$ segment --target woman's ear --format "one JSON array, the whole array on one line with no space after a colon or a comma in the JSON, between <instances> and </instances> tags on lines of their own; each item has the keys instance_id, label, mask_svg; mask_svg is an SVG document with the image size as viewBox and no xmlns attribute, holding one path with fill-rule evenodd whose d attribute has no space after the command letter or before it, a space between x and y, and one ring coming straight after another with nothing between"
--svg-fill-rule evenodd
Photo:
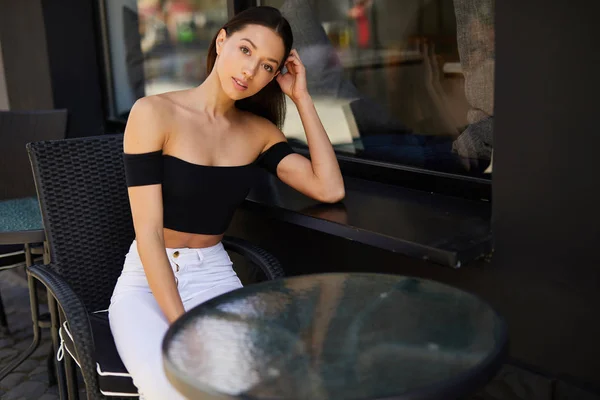
<instances>
[{"instance_id":1,"label":"woman's ear","mask_svg":"<svg viewBox=\"0 0 600 400\"><path fill-rule=\"evenodd\" d=\"M221 29L218 34L216 40L216 52L218 56L219 54L227 36L225 29Z\"/></svg>"}]
</instances>

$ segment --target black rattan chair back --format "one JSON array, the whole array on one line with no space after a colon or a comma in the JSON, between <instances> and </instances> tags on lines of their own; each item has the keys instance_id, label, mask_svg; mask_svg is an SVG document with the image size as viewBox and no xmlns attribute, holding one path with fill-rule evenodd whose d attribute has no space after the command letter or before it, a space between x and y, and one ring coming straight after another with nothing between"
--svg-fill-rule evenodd
<instances>
[{"instance_id":1,"label":"black rattan chair back","mask_svg":"<svg viewBox=\"0 0 600 400\"><path fill-rule=\"evenodd\" d=\"M45 229L50 248L51 260L57 271L68 283L82 300L89 312L108 308L113 288L121 271L125 255L134 237L134 232L129 204L122 158L123 135L104 135L92 137L29 143L27 148L31 162Z\"/></svg>"}]
</instances>

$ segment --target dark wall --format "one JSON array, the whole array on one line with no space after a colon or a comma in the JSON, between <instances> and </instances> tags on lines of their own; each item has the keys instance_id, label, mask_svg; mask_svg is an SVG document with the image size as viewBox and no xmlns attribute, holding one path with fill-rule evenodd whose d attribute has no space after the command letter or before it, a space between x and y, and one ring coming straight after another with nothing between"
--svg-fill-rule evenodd
<instances>
[{"instance_id":1,"label":"dark wall","mask_svg":"<svg viewBox=\"0 0 600 400\"><path fill-rule=\"evenodd\" d=\"M104 133L104 118L102 94L102 83L99 66L98 38L99 32L96 25L95 11L96 1L66 0L42 0L42 4L46 34L54 102L55 108L65 108L69 110L69 116L67 132L68 137L92 136Z\"/></svg>"},{"instance_id":2,"label":"dark wall","mask_svg":"<svg viewBox=\"0 0 600 400\"><path fill-rule=\"evenodd\" d=\"M10 110L14 111L33 110L45 110L53 108L52 87L50 79L50 70L48 59L46 34L44 28L43 14L40 0L18 1L0 0L0 49L2 56L6 89Z\"/></svg>"},{"instance_id":3,"label":"dark wall","mask_svg":"<svg viewBox=\"0 0 600 400\"><path fill-rule=\"evenodd\" d=\"M600 204L595 196L600 192L597 161L600 148L599 125L597 115L600 57L597 26L597 8L594 1L552 2L541 0L503 0L497 2L497 45L494 176L493 181L494 220L493 225L496 247L494 266L516 277L507 289L532 313L531 321L524 312L513 328L523 335L537 336L538 343L527 348L516 338L514 345L529 357L558 370L570 371L600 381L600 324L596 321L600 315Z\"/></svg>"}]
</instances>

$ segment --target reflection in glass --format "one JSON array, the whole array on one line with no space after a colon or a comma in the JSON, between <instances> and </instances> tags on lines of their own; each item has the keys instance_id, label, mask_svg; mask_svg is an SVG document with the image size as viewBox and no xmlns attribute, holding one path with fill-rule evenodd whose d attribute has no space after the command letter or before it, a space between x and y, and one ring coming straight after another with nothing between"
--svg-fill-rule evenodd
<instances>
[{"instance_id":1,"label":"reflection in glass","mask_svg":"<svg viewBox=\"0 0 600 400\"><path fill-rule=\"evenodd\" d=\"M323 123L338 153L369 159L453 173L489 176L493 149L494 35L494 0L261 0L259 4L278 7L288 19L294 31L295 46L307 68L309 88ZM206 77L206 53L211 39L227 18L227 0L106 0L116 117L125 118L136 98L200 85ZM306 137L296 107L289 103L283 132L294 145L306 146Z\"/></svg>"},{"instance_id":2,"label":"reflection in glass","mask_svg":"<svg viewBox=\"0 0 600 400\"><path fill-rule=\"evenodd\" d=\"M264 0L261 4L279 7L294 29L295 45L307 67L310 90L327 131L337 151L367 158L449 172L481 175L490 164L492 150L494 45L493 0L340 0L328 2L309 0ZM284 134L301 144L306 142L299 117L294 107L289 107Z\"/></svg>"},{"instance_id":3,"label":"reflection in glass","mask_svg":"<svg viewBox=\"0 0 600 400\"><path fill-rule=\"evenodd\" d=\"M145 59L146 87L146 94L150 95L180 88L186 88L197 86L206 78L205 61L208 47L217 29L227 21L226 0L172 0L163 2L147 0L138 0L138 3L163 3L161 7L152 7L150 12L142 13L140 28Z\"/></svg>"},{"instance_id":4,"label":"reflection in glass","mask_svg":"<svg viewBox=\"0 0 600 400\"><path fill-rule=\"evenodd\" d=\"M218 28L227 21L227 0L110 0L105 3L107 9L111 57L117 117L126 117L131 106L138 98L150 95L194 87L203 82L206 77L206 56L209 45Z\"/></svg>"},{"instance_id":5,"label":"reflection in glass","mask_svg":"<svg viewBox=\"0 0 600 400\"><path fill-rule=\"evenodd\" d=\"M349 224L348 214L346 206L343 202L333 204L321 203L304 208L300 212L307 215L318 218L345 225Z\"/></svg>"}]
</instances>

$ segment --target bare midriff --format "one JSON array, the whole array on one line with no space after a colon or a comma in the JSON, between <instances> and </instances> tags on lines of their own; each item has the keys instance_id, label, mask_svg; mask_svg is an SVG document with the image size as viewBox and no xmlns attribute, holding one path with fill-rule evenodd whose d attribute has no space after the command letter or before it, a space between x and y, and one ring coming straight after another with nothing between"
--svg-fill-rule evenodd
<instances>
[{"instance_id":1,"label":"bare midriff","mask_svg":"<svg viewBox=\"0 0 600 400\"><path fill-rule=\"evenodd\" d=\"M213 246L219 243L223 239L223 234L217 235L212 235L189 233L181 232L165 228L163 230L165 248L204 248Z\"/></svg>"}]
</instances>

